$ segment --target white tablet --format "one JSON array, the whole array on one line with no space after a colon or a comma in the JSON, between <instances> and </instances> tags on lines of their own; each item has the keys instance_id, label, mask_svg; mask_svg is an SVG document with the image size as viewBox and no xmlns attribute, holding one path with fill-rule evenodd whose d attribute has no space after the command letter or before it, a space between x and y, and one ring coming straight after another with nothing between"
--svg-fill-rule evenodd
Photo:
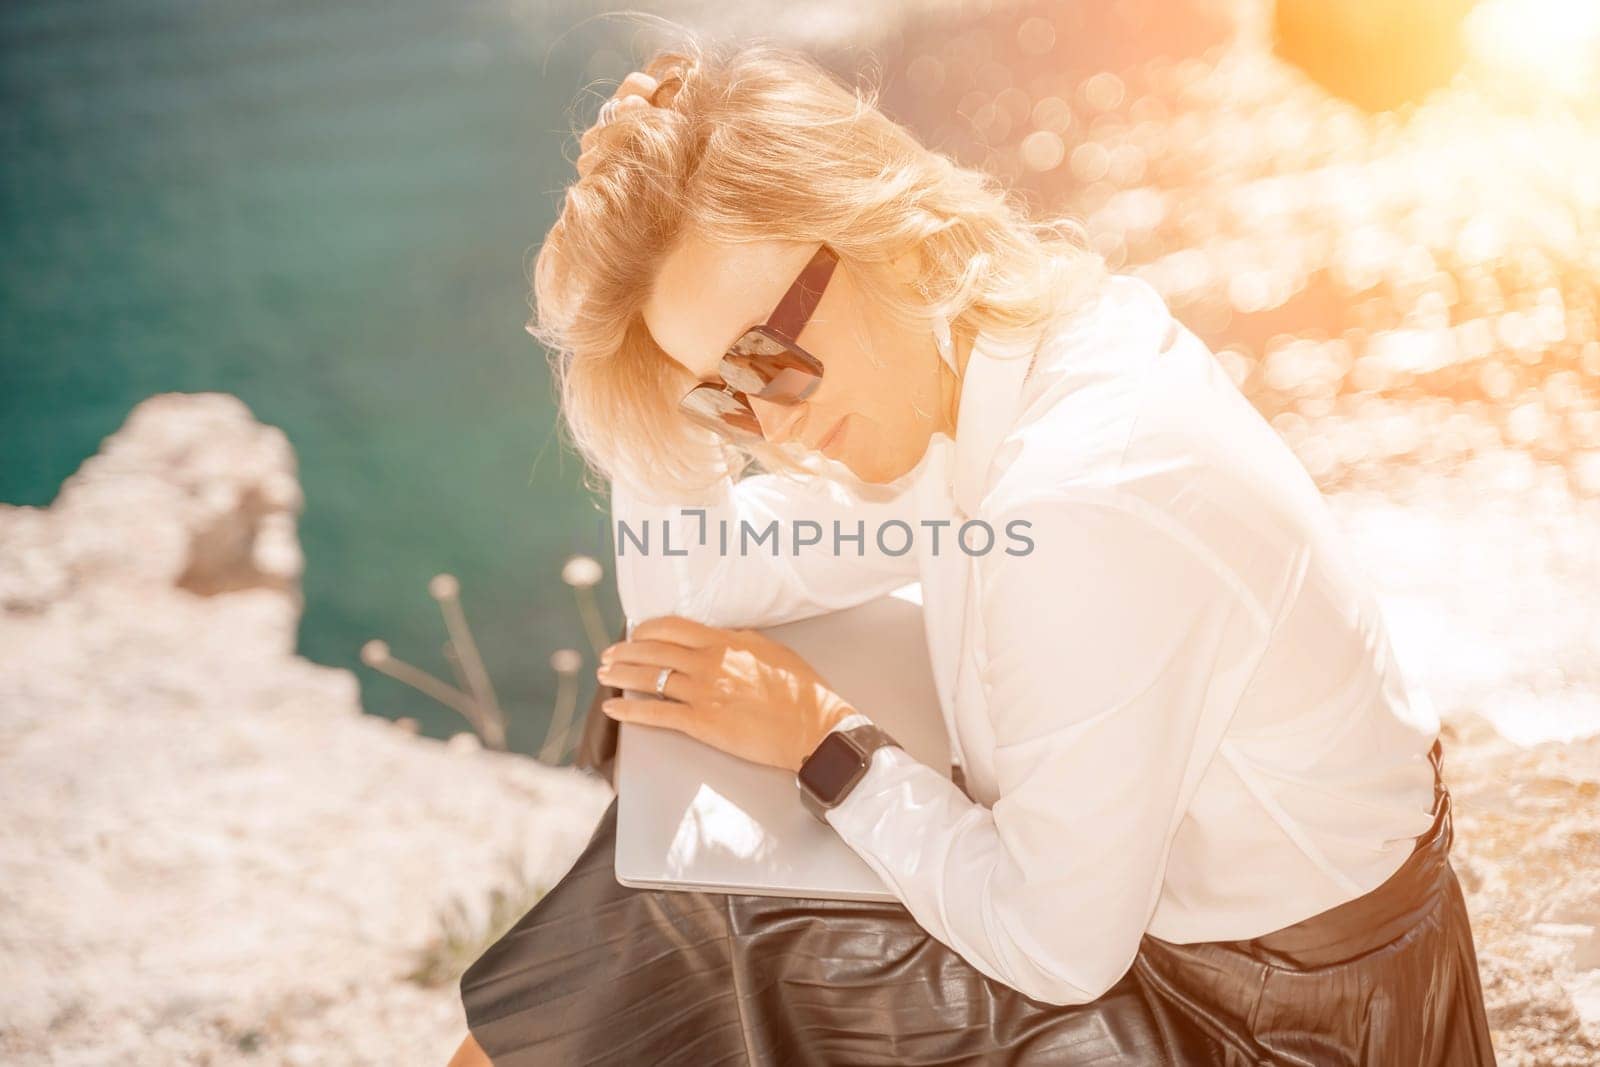
<instances>
[{"instance_id":1,"label":"white tablet","mask_svg":"<svg viewBox=\"0 0 1600 1067\"><path fill-rule=\"evenodd\" d=\"M623 722L620 727L614 772L618 799L615 869L618 881L625 886L832 899L887 901L896 899L875 874L835 833L804 810L793 773L740 760L669 729ZM804 656L837 691L895 737L909 753L948 776L951 754L934 684L924 634L919 585L914 584L865 605L762 630ZM653 694L626 691L627 696L653 698Z\"/></svg>"}]
</instances>

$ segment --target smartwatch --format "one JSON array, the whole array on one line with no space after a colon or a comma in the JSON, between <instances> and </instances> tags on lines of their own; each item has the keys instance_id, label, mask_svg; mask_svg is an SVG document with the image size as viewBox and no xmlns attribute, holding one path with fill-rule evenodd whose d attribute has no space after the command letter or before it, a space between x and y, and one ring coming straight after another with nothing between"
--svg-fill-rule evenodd
<instances>
[{"instance_id":1,"label":"smartwatch","mask_svg":"<svg viewBox=\"0 0 1600 1067\"><path fill-rule=\"evenodd\" d=\"M875 724L865 723L846 730L833 730L826 735L802 764L796 776L801 802L818 820L826 822L825 811L841 803L868 771L873 753L885 745L898 745L894 738Z\"/></svg>"}]
</instances>

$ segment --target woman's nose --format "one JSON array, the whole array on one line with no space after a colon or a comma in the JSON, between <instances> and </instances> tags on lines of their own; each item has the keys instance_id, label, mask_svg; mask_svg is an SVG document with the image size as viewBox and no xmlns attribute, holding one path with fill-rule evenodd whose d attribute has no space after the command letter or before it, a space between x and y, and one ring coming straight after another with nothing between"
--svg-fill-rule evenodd
<instances>
[{"instance_id":1,"label":"woman's nose","mask_svg":"<svg viewBox=\"0 0 1600 1067\"><path fill-rule=\"evenodd\" d=\"M763 435L769 442L781 444L791 440L803 423L809 408L808 404L783 405L750 397L749 402L762 427Z\"/></svg>"}]
</instances>

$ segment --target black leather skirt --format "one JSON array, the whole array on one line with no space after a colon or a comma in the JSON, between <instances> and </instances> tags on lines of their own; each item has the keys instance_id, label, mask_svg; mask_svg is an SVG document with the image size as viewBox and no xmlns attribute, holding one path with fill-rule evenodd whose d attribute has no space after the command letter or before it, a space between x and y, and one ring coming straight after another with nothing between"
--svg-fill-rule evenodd
<instances>
[{"instance_id":1,"label":"black leather skirt","mask_svg":"<svg viewBox=\"0 0 1600 1067\"><path fill-rule=\"evenodd\" d=\"M1405 864L1380 888L1304 921L1249 941L1176 944L1145 936L1133 966L1111 990L1089 1005L1061 1006L1040 1003L988 978L930 935L900 905L624 888L614 880L615 802L568 874L466 971L460 986L470 1031L497 1067L548 1067L567 1064L718 1065L1116 1064L1477 1065L1494 1063L1467 911L1448 856L1452 835L1450 794L1438 774L1434 822ZM596 745L593 712L579 762L605 770L604 739Z\"/></svg>"}]
</instances>

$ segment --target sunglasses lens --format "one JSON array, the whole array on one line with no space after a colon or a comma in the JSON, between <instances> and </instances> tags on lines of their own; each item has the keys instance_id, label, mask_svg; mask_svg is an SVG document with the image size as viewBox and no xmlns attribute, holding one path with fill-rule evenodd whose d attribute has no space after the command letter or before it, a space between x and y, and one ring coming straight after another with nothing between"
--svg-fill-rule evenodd
<instances>
[{"instance_id":1,"label":"sunglasses lens","mask_svg":"<svg viewBox=\"0 0 1600 1067\"><path fill-rule=\"evenodd\" d=\"M726 353L719 366L722 381L734 391L705 382L689 392L680 403L687 416L738 442L764 441L764 432L748 398L779 404L797 404L812 394L821 381L821 368L816 360L781 338L759 327L747 331Z\"/></svg>"},{"instance_id":2,"label":"sunglasses lens","mask_svg":"<svg viewBox=\"0 0 1600 1067\"><path fill-rule=\"evenodd\" d=\"M757 329L746 332L729 350L720 364L721 376L730 386L752 397L779 404L796 403L810 395L820 382L820 371L815 362L774 336Z\"/></svg>"},{"instance_id":3,"label":"sunglasses lens","mask_svg":"<svg viewBox=\"0 0 1600 1067\"><path fill-rule=\"evenodd\" d=\"M741 399L713 385L702 384L689 392L682 400L681 406L685 413L699 423L734 439L745 441L763 439L762 429L752 409Z\"/></svg>"}]
</instances>

